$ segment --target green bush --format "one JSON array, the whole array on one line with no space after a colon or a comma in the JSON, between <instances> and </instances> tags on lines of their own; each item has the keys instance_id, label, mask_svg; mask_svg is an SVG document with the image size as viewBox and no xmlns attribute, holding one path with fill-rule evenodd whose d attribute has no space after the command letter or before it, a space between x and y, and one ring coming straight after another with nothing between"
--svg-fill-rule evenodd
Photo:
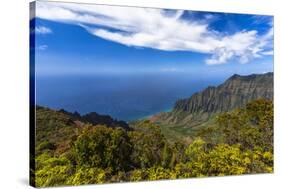
<instances>
[{"instance_id":1,"label":"green bush","mask_svg":"<svg viewBox=\"0 0 281 189\"><path fill-rule=\"evenodd\" d=\"M112 128L100 125L95 126L87 124L78 127L61 112L51 112L44 109L40 109L46 116L38 115L40 124L36 149L35 183L37 187L89 184L115 182L169 179L196 177L232 175L255 173L273 173L273 103L266 100L258 100L250 103L245 107L218 115L216 124L202 129L193 138L193 142L177 141L171 143L165 138L158 126L148 121L140 121L134 124L134 130L128 131L121 128ZM62 132L54 136L51 131Z\"/></svg>"}]
</instances>

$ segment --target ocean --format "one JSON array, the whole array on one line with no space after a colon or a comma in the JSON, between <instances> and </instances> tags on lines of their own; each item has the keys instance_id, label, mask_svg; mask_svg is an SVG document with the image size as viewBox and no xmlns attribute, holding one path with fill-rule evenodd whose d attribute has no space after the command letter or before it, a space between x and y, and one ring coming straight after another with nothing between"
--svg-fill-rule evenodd
<instances>
[{"instance_id":1,"label":"ocean","mask_svg":"<svg viewBox=\"0 0 281 189\"><path fill-rule=\"evenodd\" d=\"M71 112L77 111L81 114L85 114L91 112L96 112L100 114L107 115L119 120L132 121L165 111L170 111L178 99L190 97L195 92L201 91L208 86L213 85L217 85L223 82L225 78L221 77L207 76L202 75L196 76L180 73L157 73L159 74L150 73L148 74L107 74L85 75L52 75L36 76L36 104L54 109L64 109Z\"/></svg>"}]
</instances>

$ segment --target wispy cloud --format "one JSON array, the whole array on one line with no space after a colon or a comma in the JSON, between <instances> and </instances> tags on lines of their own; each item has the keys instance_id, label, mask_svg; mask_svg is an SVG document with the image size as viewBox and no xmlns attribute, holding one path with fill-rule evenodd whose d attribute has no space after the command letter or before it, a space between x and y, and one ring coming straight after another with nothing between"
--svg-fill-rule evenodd
<instances>
[{"instance_id":1,"label":"wispy cloud","mask_svg":"<svg viewBox=\"0 0 281 189\"><path fill-rule=\"evenodd\" d=\"M179 10L173 11L169 10L145 8L93 5L44 2L37 2L37 17L54 21L78 25L82 27L91 34L107 40L129 46L150 48L167 51L188 51L209 54L210 57L206 60L206 64L223 64L233 59L237 59L241 63L246 63L253 59L268 55L272 48L273 30L272 28L266 33L260 36L256 30L248 31L244 30L231 34L221 33L210 28L208 21L213 18L211 13L205 19L200 21L183 18L184 11Z\"/></svg>"},{"instance_id":2,"label":"wispy cloud","mask_svg":"<svg viewBox=\"0 0 281 189\"><path fill-rule=\"evenodd\" d=\"M52 30L50 28L43 26L37 26L39 27L35 27L35 33L40 34L48 34L52 33Z\"/></svg>"},{"instance_id":3,"label":"wispy cloud","mask_svg":"<svg viewBox=\"0 0 281 189\"><path fill-rule=\"evenodd\" d=\"M252 16L253 24L259 25L260 24L266 24L270 26L273 26L273 17L260 15L254 15Z\"/></svg>"},{"instance_id":4,"label":"wispy cloud","mask_svg":"<svg viewBox=\"0 0 281 189\"><path fill-rule=\"evenodd\" d=\"M48 47L48 45L40 45L36 48L39 50L46 50Z\"/></svg>"},{"instance_id":5,"label":"wispy cloud","mask_svg":"<svg viewBox=\"0 0 281 189\"><path fill-rule=\"evenodd\" d=\"M274 51L272 50L268 50L270 51L265 51L261 54L266 55L273 55L274 53Z\"/></svg>"}]
</instances>

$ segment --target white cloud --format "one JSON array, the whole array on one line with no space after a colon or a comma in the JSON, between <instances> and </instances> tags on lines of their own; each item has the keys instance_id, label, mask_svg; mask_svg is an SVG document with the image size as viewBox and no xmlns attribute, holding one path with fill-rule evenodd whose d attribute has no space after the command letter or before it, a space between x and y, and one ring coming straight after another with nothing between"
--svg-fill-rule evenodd
<instances>
[{"instance_id":1,"label":"white cloud","mask_svg":"<svg viewBox=\"0 0 281 189\"><path fill-rule=\"evenodd\" d=\"M221 38L221 44L215 49L211 58L207 60L207 64L220 64L225 63L229 60L233 58L237 58L238 59L240 63L247 63L252 59L261 57L272 50L266 51L267 48L272 49L272 44L273 33L271 28L267 33L261 36L259 36L255 30L249 31L242 31L234 34L230 36L225 36Z\"/></svg>"},{"instance_id":2,"label":"white cloud","mask_svg":"<svg viewBox=\"0 0 281 189\"><path fill-rule=\"evenodd\" d=\"M151 48L160 50L171 51L187 51L203 53L211 56L206 61L207 64L221 64L226 63L232 59L236 59L241 63L248 63L251 59L262 57L272 50L273 29L260 36L257 31L253 30L249 31L244 30L231 35L215 31L210 28L208 22L213 17L210 13L203 21L183 19L182 16L184 12L179 10L175 11L169 11L161 9L109 6L61 3L49 2L37 2L37 7L36 16L40 18L66 23L78 25L82 27L92 34L101 38L125 45L130 46Z\"/></svg>"},{"instance_id":3,"label":"white cloud","mask_svg":"<svg viewBox=\"0 0 281 189\"><path fill-rule=\"evenodd\" d=\"M39 45L38 48L38 50L46 50L48 47L48 45Z\"/></svg>"},{"instance_id":4,"label":"white cloud","mask_svg":"<svg viewBox=\"0 0 281 189\"><path fill-rule=\"evenodd\" d=\"M274 51L272 50L268 51L265 51L261 54L266 55L273 55L274 53Z\"/></svg>"},{"instance_id":5,"label":"white cloud","mask_svg":"<svg viewBox=\"0 0 281 189\"><path fill-rule=\"evenodd\" d=\"M47 34L52 33L52 30L51 29L44 26L37 26L39 27L35 27L35 33L40 34Z\"/></svg>"}]
</instances>

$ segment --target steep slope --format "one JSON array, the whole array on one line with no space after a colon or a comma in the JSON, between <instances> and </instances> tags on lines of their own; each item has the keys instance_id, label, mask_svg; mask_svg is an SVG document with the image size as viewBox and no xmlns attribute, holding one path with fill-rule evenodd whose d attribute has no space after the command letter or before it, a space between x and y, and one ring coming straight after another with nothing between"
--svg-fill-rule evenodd
<instances>
[{"instance_id":1,"label":"steep slope","mask_svg":"<svg viewBox=\"0 0 281 189\"><path fill-rule=\"evenodd\" d=\"M222 84L216 87L211 86L200 92L194 94L190 97L185 99L181 99L176 102L174 107L172 111L165 113L161 113L151 118L151 121L155 122L163 126L169 127L173 127L173 131L174 130L181 134L187 132L185 128L193 128L206 125L206 124L210 125L213 121L213 119L218 113L230 111L236 108L243 107L249 102L256 99L264 99L273 100L273 73L268 73L264 74L254 74L246 76L243 76L235 74L228 79Z\"/></svg>"},{"instance_id":2,"label":"steep slope","mask_svg":"<svg viewBox=\"0 0 281 189\"><path fill-rule=\"evenodd\" d=\"M243 106L250 101L261 98L272 100L273 98L273 73L268 73L266 74L255 74L247 76L241 76L236 74L231 77L222 84L217 87L209 87L202 92L196 93L189 98L180 100L175 103L174 111L184 111L190 113L206 112L211 113L228 111L233 109L239 107Z\"/></svg>"}]
</instances>

